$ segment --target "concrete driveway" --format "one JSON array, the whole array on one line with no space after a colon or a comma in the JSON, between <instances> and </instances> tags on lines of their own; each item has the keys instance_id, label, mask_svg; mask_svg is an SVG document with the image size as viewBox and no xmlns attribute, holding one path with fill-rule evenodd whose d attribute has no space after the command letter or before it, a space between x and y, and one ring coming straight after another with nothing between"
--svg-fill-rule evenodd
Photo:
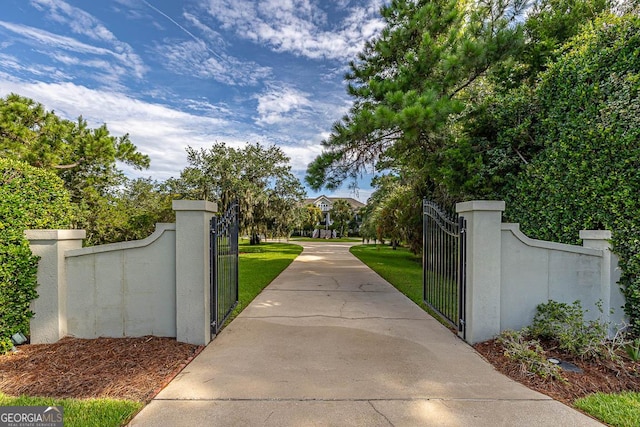
<instances>
[{"instance_id":1,"label":"concrete driveway","mask_svg":"<svg viewBox=\"0 0 640 427\"><path fill-rule=\"evenodd\" d=\"M130 426L490 426L596 426L601 424L564 405L511 380L499 373L476 352L348 252L350 244L325 242L305 243L303 253L277 278L148 405L131 421Z\"/></svg>"}]
</instances>

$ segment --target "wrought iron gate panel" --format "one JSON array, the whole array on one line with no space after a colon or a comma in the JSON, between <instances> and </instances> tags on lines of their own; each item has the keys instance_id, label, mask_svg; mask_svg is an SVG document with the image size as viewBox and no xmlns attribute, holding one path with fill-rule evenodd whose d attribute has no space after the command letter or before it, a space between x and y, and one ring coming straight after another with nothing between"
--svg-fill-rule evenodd
<instances>
[{"instance_id":1,"label":"wrought iron gate panel","mask_svg":"<svg viewBox=\"0 0 640 427\"><path fill-rule=\"evenodd\" d=\"M218 333L237 304L238 300L238 259L239 253L238 244L239 226L238 221L239 211L238 202L234 201L221 216L215 216L211 219L210 230L210 247L211 323L211 332L213 336Z\"/></svg>"},{"instance_id":2,"label":"wrought iron gate panel","mask_svg":"<svg viewBox=\"0 0 640 427\"><path fill-rule=\"evenodd\" d=\"M447 215L437 204L424 199L423 204L423 298L426 303L461 332L464 338L465 328L464 309L466 276L466 219L457 215Z\"/></svg>"}]
</instances>

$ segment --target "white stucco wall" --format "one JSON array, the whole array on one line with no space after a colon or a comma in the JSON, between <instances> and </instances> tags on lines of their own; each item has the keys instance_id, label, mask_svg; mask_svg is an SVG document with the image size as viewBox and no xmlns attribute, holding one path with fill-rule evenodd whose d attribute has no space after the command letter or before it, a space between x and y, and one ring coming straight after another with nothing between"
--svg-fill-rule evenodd
<instances>
[{"instance_id":1,"label":"white stucco wall","mask_svg":"<svg viewBox=\"0 0 640 427\"><path fill-rule=\"evenodd\" d=\"M175 337L176 333L176 239L175 224L157 224L155 232L146 239L72 250L65 253L67 276L67 333L80 338L139 336L149 335Z\"/></svg>"},{"instance_id":2,"label":"white stucco wall","mask_svg":"<svg viewBox=\"0 0 640 427\"><path fill-rule=\"evenodd\" d=\"M586 317L590 319L598 318L600 314L594 303L605 298L601 294L601 272L603 260L602 250L530 239L519 230L518 224L502 224L501 299L501 330L510 329L520 329L531 324L537 305L553 300L558 302L571 303L579 299L584 309L589 310Z\"/></svg>"},{"instance_id":3,"label":"white stucco wall","mask_svg":"<svg viewBox=\"0 0 640 427\"><path fill-rule=\"evenodd\" d=\"M518 224L505 224L500 221L506 204L501 201L471 201L457 204L455 209L466 221L466 276L465 321L464 339L471 344L493 338L506 329L520 329L531 324L537 306L550 300L569 304L580 300L583 309L587 310L586 319L599 319L610 324L612 332L625 321L623 308L624 298L617 283L620 275L616 257L610 249L611 232L606 230L584 230L579 233L584 246L576 246L530 239L521 232ZM598 308L597 304L602 304L602 313Z\"/></svg>"}]
</instances>

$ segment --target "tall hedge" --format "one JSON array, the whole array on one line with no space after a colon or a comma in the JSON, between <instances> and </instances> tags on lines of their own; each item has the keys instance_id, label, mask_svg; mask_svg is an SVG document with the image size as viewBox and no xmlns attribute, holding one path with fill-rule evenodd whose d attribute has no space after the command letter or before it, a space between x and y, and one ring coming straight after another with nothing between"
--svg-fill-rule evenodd
<instances>
[{"instance_id":1,"label":"tall hedge","mask_svg":"<svg viewBox=\"0 0 640 427\"><path fill-rule=\"evenodd\" d=\"M636 16L605 16L586 28L564 48L564 53L542 76L537 89L539 129L536 142L545 147L527 167L508 196L507 217L522 223L525 232L532 237L576 244L580 229L611 229L614 233L614 250L619 256L623 275L621 284L626 300L625 310L630 317L633 330L640 334L640 18Z\"/></svg>"},{"instance_id":2,"label":"tall hedge","mask_svg":"<svg viewBox=\"0 0 640 427\"><path fill-rule=\"evenodd\" d=\"M29 336L29 321L33 314L29 307L32 300L37 297L36 285L37 258L31 254L28 242L24 236L24 229L69 228L72 217L72 207L62 181L53 172L32 167L19 161L0 159L0 354L11 348L10 336L19 332Z\"/></svg>"}]
</instances>

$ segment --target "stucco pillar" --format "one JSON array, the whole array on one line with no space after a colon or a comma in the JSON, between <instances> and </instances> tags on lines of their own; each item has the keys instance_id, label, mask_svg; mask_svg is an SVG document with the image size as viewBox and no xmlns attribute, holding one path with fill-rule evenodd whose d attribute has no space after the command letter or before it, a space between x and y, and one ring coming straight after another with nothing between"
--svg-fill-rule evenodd
<instances>
[{"instance_id":1,"label":"stucco pillar","mask_svg":"<svg viewBox=\"0 0 640 427\"><path fill-rule=\"evenodd\" d=\"M67 335L67 283L65 257L65 251L82 248L82 240L86 237L86 230L26 230L25 235L29 242L32 253L39 257L37 277L38 285L37 289L38 297L31 304L31 309L35 314L30 323L30 340L31 344L54 343Z\"/></svg>"},{"instance_id":2,"label":"stucco pillar","mask_svg":"<svg viewBox=\"0 0 640 427\"><path fill-rule=\"evenodd\" d=\"M217 209L217 204L208 201L176 200L172 202L176 216L176 340L198 345L206 345L211 339L210 310L210 274L209 239L210 221Z\"/></svg>"},{"instance_id":3,"label":"stucco pillar","mask_svg":"<svg viewBox=\"0 0 640 427\"><path fill-rule=\"evenodd\" d=\"M500 333L501 267L501 227L502 213L505 208L505 201L471 201L456 204L456 212L465 218L467 223L466 238L466 257L467 261L466 268L465 336L466 341L472 344L492 338Z\"/></svg>"},{"instance_id":4,"label":"stucco pillar","mask_svg":"<svg viewBox=\"0 0 640 427\"><path fill-rule=\"evenodd\" d=\"M583 242L583 247L602 250L603 254L601 272L601 278L600 299L602 303L602 313L601 317L603 321L620 324L624 319L624 307L625 300L617 283L620 279L620 275L617 256L611 252L611 244L612 232L608 230L581 230L579 235Z\"/></svg>"}]
</instances>

